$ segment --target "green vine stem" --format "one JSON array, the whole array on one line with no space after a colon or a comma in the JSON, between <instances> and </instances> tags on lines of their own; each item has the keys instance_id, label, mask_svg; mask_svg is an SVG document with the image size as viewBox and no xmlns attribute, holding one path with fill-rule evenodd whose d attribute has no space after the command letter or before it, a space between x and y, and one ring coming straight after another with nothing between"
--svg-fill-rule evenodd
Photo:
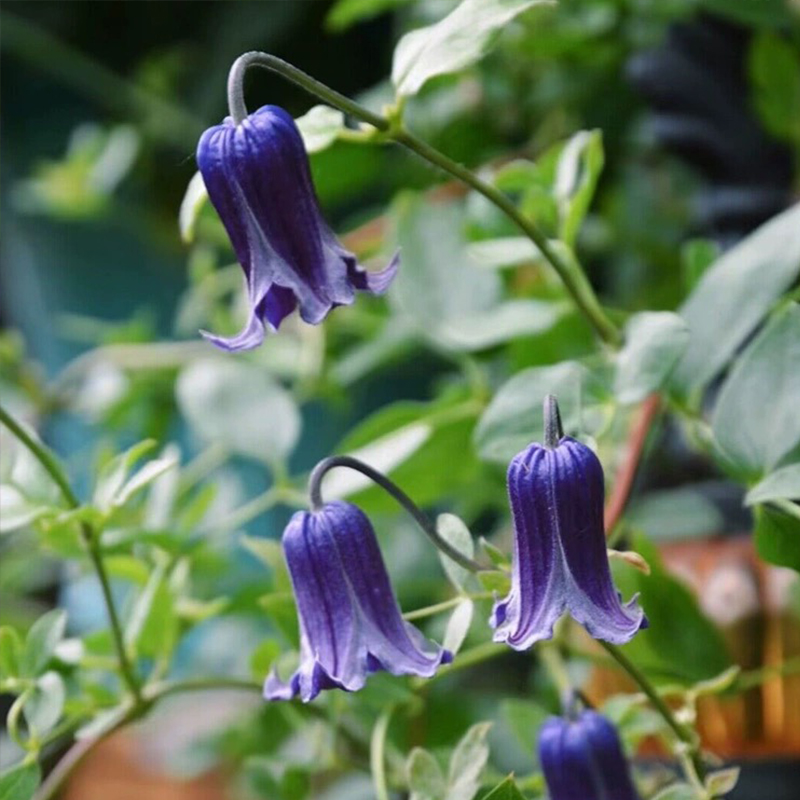
<instances>
[{"instance_id":1,"label":"green vine stem","mask_svg":"<svg viewBox=\"0 0 800 800\"><path fill-rule=\"evenodd\" d=\"M104 565L96 531L86 521L80 521L81 536L100 583L112 633L121 676L133 696L136 705L143 703L140 686L126 651L122 629L111 591L109 578ZM58 487L68 507L73 510L80 508L80 503L65 474L54 455L40 442L34 437L0 405L0 420L31 453L47 472Z\"/></svg>"},{"instance_id":2,"label":"green vine stem","mask_svg":"<svg viewBox=\"0 0 800 800\"><path fill-rule=\"evenodd\" d=\"M679 740L685 745L688 758L695 775L689 777L694 777L703 786L706 773L700 750L699 738L693 730L679 722L670 708L640 669L617 647L609 643L597 640L617 663L636 683Z\"/></svg>"},{"instance_id":3,"label":"green vine stem","mask_svg":"<svg viewBox=\"0 0 800 800\"><path fill-rule=\"evenodd\" d=\"M267 69L294 83L309 93L336 108L374 127L388 138L414 152L429 163L438 167L481 194L507 215L536 246L543 257L554 269L581 312L604 342L616 347L621 343L621 335L615 324L607 317L583 271L574 259L563 257L534 222L521 213L510 198L463 165L451 159L405 128L394 117L388 118L372 112L278 57L263 52L251 51L240 56L233 64L229 73L227 92L230 115L235 124L241 123L248 114L244 98L244 77L248 67L255 66Z\"/></svg>"}]
</instances>

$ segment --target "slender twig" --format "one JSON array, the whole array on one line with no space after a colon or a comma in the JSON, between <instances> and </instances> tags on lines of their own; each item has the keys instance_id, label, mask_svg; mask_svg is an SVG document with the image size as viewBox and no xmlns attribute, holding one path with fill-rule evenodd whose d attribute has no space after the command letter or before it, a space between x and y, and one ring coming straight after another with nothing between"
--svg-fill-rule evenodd
<instances>
[{"instance_id":1,"label":"slender twig","mask_svg":"<svg viewBox=\"0 0 800 800\"><path fill-rule=\"evenodd\" d=\"M414 519L422 530L437 548L454 561L469 571L474 572L485 570L483 566L459 552L456 548L440 536L433 521L417 506L409 496L385 475L367 464L351 456L342 455L329 457L319 462L313 470L309 479L309 498L313 510L318 512L324 505L321 490L322 479L327 472L335 468L344 467L360 472L382 488L400 504Z\"/></svg>"},{"instance_id":2,"label":"slender twig","mask_svg":"<svg viewBox=\"0 0 800 800\"><path fill-rule=\"evenodd\" d=\"M370 744L370 763L375 790L376 800L389 800L389 795L385 764L385 753L388 728L394 709L394 705L389 705L379 717L373 729Z\"/></svg>"},{"instance_id":3,"label":"slender twig","mask_svg":"<svg viewBox=\"0 0 800 800\"><path fill-rule=\"evenodd\" d=\"M306 91L344 112L371 125L391 140L414 152L429 163L438 167L481 194L506 214L536 246L543 257L554 269L581 312L602 339L613 347L621 344L621 335L617 327L606 315L585 275L576 261L564 258L551 244L547 237L532 220L521 213L512 199L459 162L454 161L402 126L398 119L385 117L374 113L279 58L267 53L252 51L242 55L233 63L228 80L228 104L233 123L240 124L248 114L244 98L244 75L249 67L258 66L269 70L291 81Z\"/></svg>"},{"instance_id":4,"label":"slender twig","mask_svg":"<svg viewBox=\"0 0 800 800\"><path fill-rule=\"evenodd\" d=\"M606 504L604 516L606 534L610 535L622 516L630 494L650 428L660 408L661 403L659 395L653 394L646 399L642 405L638 417L631 430L623 463L615 477L612 492Z\"/></svg>"},{"instance_id":5,"label":"slender twig","mask_svg":"<svg viewBox=\"0 0 800 800\"><path fill-rule=\"evenodd\" d=\"M80 504L56 458L50 450L27 431L25 427L12 417L5 409L0 406L0 422L8 428L11 432L32 454L55 482L68 506L73 509L78 508Z\"/></svg>"},{"instance_id":6,"label":"slender twig","mask_svg":"<svg viewBox=\"0 0 800 800\"><path fill-rule=\"evenodd\" d=\"M100 582L122 677L138 705L142 702L139 684L127 654L121 626L111 592L109 580L101 554L95 531L90 524L82 520L79 525L82 538ZM54 480L69 508L74 510L80 508L80 503L55 457L46 447L32 436L4 409L0 406L0 420L32 454Z\"/></svg>"},{"instance_id":7,"label":"slender twig","mask_svg":"<svg viewBox=\"0 0 800 800\"><path fill-rule=\"evenodd\" d=\"M699 737L692 729L680 723L676 718L672 710L640 669L616 646L598 639L598 641L624 671L629 675L647 697L653 706L676 736L686 747L688 756L697 778L700 782L704 782L706 773L700 750Z\"/></svg>"}]
</instances>

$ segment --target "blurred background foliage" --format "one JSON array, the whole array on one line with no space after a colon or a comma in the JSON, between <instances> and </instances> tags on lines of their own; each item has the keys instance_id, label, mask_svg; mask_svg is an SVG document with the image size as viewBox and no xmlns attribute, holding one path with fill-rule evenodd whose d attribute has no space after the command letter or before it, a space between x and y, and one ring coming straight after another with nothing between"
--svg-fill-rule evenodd
<instances>
[{"instance_id":1,"label":"blurred background foliage","mask_svg":"<svg viewBox=\"0 0 800 800\"><path fill-rule=\"evenodd\" d=\"M559 393L567 427L597 444L612 486L643 399L665 382L686 332L674 318L640 320L640 335L668 342L664 350L627 351L628 371L599 348L555 278L499 211L398 147L354 144L320 118L304 129L320 204L349 247L379 263L399 246L404 264L387 300L363 298L315 329L293 320L254 354L226 359L197 337L199 327L230 334L242 317L241 276L217 217L207 204L197 213L189 243L181 240L177 213L195 168L193 152L200 132L226 115L224 85L231 61L249 48L273 52L376 111L392 100L391 51L403 32L438 21L457 5L449 0L338 0L334 2L2 2L2 64L0 373L4 402L65 458L91 520L104 530L105 553L131 651L154 679L225 675L259 682L278 655L297 645L294 606L276 539L292 508L302 506L303 474L329 452L355 452L385 470L422 506L455 513L507 553L511 543L503 483L505 462L541 429L541 398ZM431 80L405 107L407 126L451 157L481 171L548 232L572 247L617 322L638 311L670 311L681 305L719 255L792 202L800 169L800 30L796 5L775 0L566 0L515 18L479 65ZM734 262L745 265L731 303L753 300L753 322L713 331L670 387L669 408L649 440L630 506L615 536L649 558L651 577L618 563L617 580L626 596L638 590L653 627L631 643L631 656L661 685L678 684L709 746L726 756L795 754L800 746L797 679L779 677L761 688L764 668L800 655L797 584L797 517L773 504L797 499L797 386L773 383L778 362L759 360L759 341L791 373L796 347L797 212L795 208ZM251 693L161 705L136 739L161 770L187 777L219 767L237 797L371 797L371 780L347 765L363 767L371 722L391 703L398 707L386 755L393 781L404 786L427 757L404 758L413 745L426 747L443 766L468 726L493 719L466 742L477 764L493 754L484 789L514 769L527 796L542 793L533 757L536 730L558 695L536 658L500 653L487 642L488 592L504 590L502 568L483 586L447 586L425 545L382 493L338 473L326 484L328 496L348 496L373 515L404 610L449 600L455 592L484 593L448 630L475 658L425 686L377 675L357 697L329 694L316 710L260 703ZM119 696L106 670L112 651L97 582L83 563L74 517L55 512L51 485L3 432L3 476L11 492L3 523L0 621L23 633L49 607L68 610L45 618L46 649L10 633L1 649L48 702L26 707L52 755L75 725L112 726ZM628 746L663 755L663 724L619 693L627 690L571 628L560 636L572 669L620 724ZM247 86L250 108L273 102L302 117L314 102L276 76L253 70ZM719 392L720 374L776 304L779 310L737 363L746 378ZM764 423L762 403L772 403L772 448L753 453L741 419ZM751 769L733 797L781 796L781 780ZM704 684L734 664L750 672L750 684L725 701L731 683ZM758 510L758 560L742 535L753 530L745 490ZM656 765L642 776L645 797L663 785L668 774ZM153 439L140 474L144 448L115 456L143 439ZM445 636L446 617L436 616L426 632ZM79 781L73 791L85 798L101 784ZM5 740L3 766L19 753ZM763 273L765 251L779 265Z\"/></svg>"}]
</instances>

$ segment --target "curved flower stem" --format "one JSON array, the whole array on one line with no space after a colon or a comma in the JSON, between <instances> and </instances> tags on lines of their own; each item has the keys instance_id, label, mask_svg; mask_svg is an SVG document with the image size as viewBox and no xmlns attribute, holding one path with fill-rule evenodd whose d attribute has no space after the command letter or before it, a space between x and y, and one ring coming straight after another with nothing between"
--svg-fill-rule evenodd
<instances>
[{"instance_id":1,"label":"curved flower stem","mask_svg":"<svg viewBox=\"0 0 800 800\"><path fill-rule=\"evenodd\" d=\"M385 751L388 728L394 709L394 705L389 705L381 714L374 726L370 742L370 763L375 791L376 800L390 800L385 765Z\"/></svg>"},{"instance_id":2,"label":"curved flower stem","mask_svg":"<svg viewBox=\"0 0 800 800\"><path fill-rule=\"evenodd\" d=\"M389 120L370 111L354 101L330 88L301 70L274 55L257 51L250 51L238 57L231 67L228 79L227 92L229 111L234 123L238 125L249 115L244 100L244 76L249 66L258 66L274 72L296 84L309 93L337 108L367 123L384 132L389 130L390 124Z\"/></svg>"},{"instance_id":3,"label":"curved flower stem","mask_svg":"<svg viewBox=\"0 0 800 800\"><path fill-rule=\"evenodd\" d=\"M266 53L253 51L244 54L235 61L230 70L227 89L229 110L234 123L239 124L247 117L247 109L244 100L244 74L251 65L265 68L289 80L323 101L356 118L371 125L391 140L402 145L480 193L507 215L536 246L543 257L554 269L581 312L602 339L613 347L621 344L621 335L615 324L607 317L583 271L574 259L565 258L551 244L547 237L534 222L521 213L507 195L483 180L471 170L442 153L404 127L397 119L377 115L281 59Z\"/></svg>"},{"instance_id":4,"label":"curved flower stem","mask_svg":"<svg viewBox=\"0 0 800 800\"><path fill-rule=\"evenodd\" d=\"M122 629L111 592L109 579L105 568L95 530L86 522L81 520L80 527L81 537L86 547L91 561L100 583L110 625L121 676L132 695L137 706L142 704L141 690L126 651ZM68 507L74 510L80 508L80 503L65 474L52 453L32 436L4 409L0 406L0 420L32 454L53 479L57 485Z\"/></svg>"},{"instance_id":5,"label":"curved flower stem","mask_svg":"<svg viewBox=\"0 0 800 800\"><path fill-rule=\"evenodd\" d=\"M474 573L486 569L477 562L465 556L439 535L435 524L413 501L409 496L385 475L367 464L351 456L342 455L329 457L319 462L312 471L309 480L309 499L313 511L319 511L324 505L321 490L322 479L327 472L338 467L347 467L363 474L387 492L413 517L419 526L437 548L451 559L466 569Z\"/></svg>"},{"instance_id":6,"label":"curved flower stem","mask_svg":"<svg viewBox=\"0 0 800 800\"><path fill-rule=\"evenodd\" d=\"M633 680L639 687L679 740L685 745L687 754L696 778L702 786L705 779L706 771L701 755L699 738L694 731L678 721L670 708L640 669L615 645L599 640L598 641L617 663Z\"/></svg>"}]
</instances>

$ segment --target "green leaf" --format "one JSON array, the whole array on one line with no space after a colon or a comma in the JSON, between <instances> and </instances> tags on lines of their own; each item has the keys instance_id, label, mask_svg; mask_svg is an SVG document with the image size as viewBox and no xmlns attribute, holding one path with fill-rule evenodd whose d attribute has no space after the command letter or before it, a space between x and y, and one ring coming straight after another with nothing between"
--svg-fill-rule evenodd
<instances>
[{"instance_id":1,"label":"green leaf","mask_svg":"<svg viewBox=\"0 0 800 800\"><path fill-rule=\"evenodd\" d=\"M700 7L724 18L730 19L751 28L772 27L784 27L790 24L794 17L790 10L791 6L784 0L723 0L699 0Z\"/></svg>"},{"instance_id":2,"label":"green leaf","mask_svg":"<svg viewBox=\"0 0 800 800\"><path fill-rule=\"evenodd\" d=\"M773 318L742 355L723 386L712 419L712 427L717 443L736 471L757 478L771 470L800 444L800 414L797 407L800 394L800 305L792 304Z\"/></svg>"},{"instance_id":3,"label":"green leaf","mask_svg":"<svg viewBox=\"0 0 800 800\"><path fill-rule=\"evenodd\" d=\"M54 727L61 717L66 699L66 689L61 675L54 671L48 671L37 679L34 690L24 704L23 709L26 720L31 729L38 737L47 733Z\"/></svg>"},{"instance_id":4,"label":"green leaf","mask_svg":"<svg viewBox=\"0 0 800 800\"><path fill-rule=\"evenodd\" d=\"M51 513L56 513L60 510L47 504L31 499L18 487L8 484L1 484L0 489L0 528L0 533L5 533L25 527L44 515Z\"/></svg>"},{"instance_id":5,"label":"green leaf","mask_svg":"<svg viewBox=\"0 0 800 800\"><path fill-rule=\"evenodd\" d=\"M633 503L626 515L627 522L632 527L646 532L649 538L659 541L678 540L710 535L719 533L723 524L722 515L714 503L704 495L689 486L649 492Z\"/></svg>"},{"instance_id":6,"label":"green leaf","mask_svg":"<svg viewBox=\"0 0 800 800\"><path fill-rule=\"evenodd\" d=\"M796 48L786 39L774 33L761 32L753 38L749 55L749 73L753 91L751 96L759 115L767 130L775 136L786 141L800 143L800 62Z\"/></svg>"},{"instance_id":7,"label":"green leaf","mask_svg":"<svg viewBox=\"0 0 800 800\"><path fill-rule=\"evenodd\" d=\"M495 571L481 571L478 575L478 581L485 590L497 593L502 596L507 595L510 590L511 584L511 577L507 572Z\"/></svg>"},{"instance_id":8,"label":"green leaf","mask_svg":"<svg viewBox=\"0 0 800 800\"><path fill-rule=\"evenodd\" d=\"M524 796L517 787L512 775L510 775L496 786L487 794L483 798L483 800L525 800Z\"/></svg>"},{"instance_id":9,"label":"green leaf","mask_svg":"<svg viewBox=\"0 0 800 800\"><path fill-rule=\"evenodd\" d=\"M325 21L327 27L334 32L340 32L346 30L354 24L374 17L400 6L410 4L414 0L338 0L329 11Z\"/></svg>"},{"instance_id":10,"label":"green leaf","mask_svg":"<svg viewBox=\"0 0 800 800\"><path fill-rule=\"evenodd\" d=\"M553 189L558 206L560 223L559 232L561 240L570 247L574 246L582 222L590 206L604 162L602 134L598 129L593 131L581 131L573 135L564 146L557 163L555 182Z\"/></svg>"},{"instance_id":11,"label":"green leaf","mask_svg":"<svg viewBox=\"0 0 800 800\"><path fill-rule=\"evenodd\" d=\"M492 722L482 722L472 726L461 739L451 756L448 773L448 788L444 800L471 800L477 792L481 784L481 775L489 755L489 747L486 741L489 731L492 726Z\"/></svg>"},{"instance_id":12,"label":"green leaf","mask_svg":"<svg viewBox=\"0 0 800 800\"><path fill-rule=\"evenodd\" d=\"M443 800L446 790L445 779L439 764L431 753L419 747L415 747L411 751L406 763L406 774L409 788L411 792L410 800Z\"/></svg>"},{"instance_id":13,"label":"green leaf","mask_svg":"<svg viewBox=\"0 0 800 800\"><path fill-rule=\"evenodd\" d=\"M778 469L766 476L748 492L745 498L745 504L749 506L755 504L779 499L800 500L800 463L794 463Z\"/></svg>"},{"instance_id":14,"label":"green leaf","mask_svg":"<svg viewBox=\"0 0 800 800\"><path fill-rule=\"evenodd\" d=\"M38 763L19 764L9 768L0 773L0 800L31 800L41 781L41 770Z\"/></svg>"},{"instance_id":15,"label":"green leaf","mask_svg":"<svg viewBox=\"0 0 800 800\"><path fill-rule=\"evenodd\" d=\"M509 556L503 551L490 542L484 537L479 537L479 543L480 547L488 556L494 565L502 569L509 569L511 562Z\"/></svg>"},{"instance_id":16,"label":"green leaf","mask_svg":"<svg viewBox=\"0 0 800 800\"><path fill-rule=\"evenodd\" d=\"M460 553L468 558L474 558L474 544L471 533L463 521L453 514L446 513L438 516L436 522L436 529L440 536ZM452 560L444 553L440 552L439 557L446 574L452 585L460 591L464 590L466 584L472 573Z\"/></svg>"},{"instance_id":17,"label":"green leaf","mask_svg":"<svg viewBox=\"0 0 800 800\"><path fill-rule=\"evenodd\" d=\"M705 785L710 797L715 798L721 797L732 791L735 787L738 781L741 769L740 767L731 767L715 771L707 775L705 781Z\"/></svg>"},{"instance_id":18,"label":"green leaf","mask_svg":"<svg viewBox=\"0 0 800 800\"><path fill-rule=\"evenodd\" d=\"M651 567L651 574L647 576L627 566L622 566L615 560L612 564L615 582L625 599L640 592L639 600L649 620L649 627L640 631L625 647L626 654L652 679L659 682L677 682L683 685L692 685L698 681L714 677L731 666L726 645L718 629L702 614L692 593L679 581L670 575L664 567L656 547L643 536L635 536L631 548L643 556Z\"/></svg>"},{"instance_id":19,"label":"green leaf","mask_svg":"<svg viewBox=\"0 0 800 800\"><path fill-rule=\"evenodd\" d=\"M208 193L201 173L197 170L188 184L182 200L179 212L179 230L183 243L190 244L194 241L196 224L201 210L208 199Z\"/></svg>"},{"instance_id":20,"label":"green leaf","mask_svg":"<svg viewBox=\"0 0 800 800\"><path fill-rule=\"evenodd\" d=\"M127 504L132 497L155 481L163 474L177 465L177 456L173 453L160 458L151 460L144 465L125 482L112 502L115 507L121 507Z\"/></svg>"},{"instance_id":21,"label":"green leaf","mask_svg":"<svg viewBox=\"0 0 800 800\"><path fill-rule=\"evenodd\" d=\"M272 574L273 588L278 591L291 591L291 582L280 542L276 540L245 535L240 538L241 544L254 556L269 568Z\"/></svg>"},{"instance_id":22,"label":"green leaf","mask_svg":"<svg viewBox=\"0 0 800 800\"><path fill-rule=\"evenodd\" d=\"M653 797L653 800L705 800L694 787L687 783L679 783L666 788Z\"/></svg>"},{"instance_id":23,"label":"green leaf","mask_svg":"<svg viewBox=\"0 0 800 800\"><path fill-rule=\"evenodd\" d=\"M316 105L305 114L295 120L302 137L307 153L318 152L327 148L336 140L339 134L344 128L344 116L342 112L325 105Z\"/></svg>"},{"instance_id":24,"label":"green leaf","mask_svg":"<svg viewBox=\"0 0 800 800\"><path fill-rule=\"evenodd\" d=\"M23 651L23 643L17 631L13 628L9 626L2 626L0 629L0 681L6 678L15 678L20 675L21 663Z\"/></svg>"},{"instance_id":25,"label":"green leaf","mask_svg":"<svg viewBox=\"0 0 800 800\"><path fill-rule=\"evenodd\" d=\"M521 265L541 261L541 253L531 240L523 236L507 236L470 242L466 246L466 253L471 262L482 268L496 269Z\"/></svg>"},{"instance_id":26,"label":"green leaf","mask_svg":"<svg viewBox=\"0 0 800 800\"><path fill-rule=\"evenodd\" d=\"M300 434L301 424L300 414L291 395L272 379L264 369L252 363L214 357L195 360L180 372L176 385L176 397L181 411L195 430L208 442L220 444L234 452L268 463L283 462L293 450Z\"/></svg>"},{"instance_id":27,"label":"green leaf","mask_svg":"<svg viewBox=\"0 0 800 800\"><path fill-rule=\"evenodd\" d=\"M125 629L125 644L135 655L147 657L161 657L170 652L177 638L178 628L174 597L162 568L155 568L147 584L139 594L132 607Z\"/></svg>"},{"instance_id":28,"label":"green leaf","mask_svg":"<svg viewBox=\"0 0 800 800\"><path fill-rule=\"evenodd\" d=\"M436 24L410 32L401 39L395 50L392 69L392 80L400 96L411 96L417 94L424 84L433 77L460 71L478 61L488 51L503 28L521 13L537 5L545 4L546 0L463 0L450 14Z\"/></svg>"},{"instance_id":29,"label":"green leaf","mask_svg":"<svg viewBox=\"0 0 800 800\"><path fill-rule=\"evenodd\" d=\"M449 651L454 655L458 653L469 631L473 616L474 608L474 604L471 599L465 598L456 607L449 618L442 642L443 648Z\"/></svg>"},{"instance_id":30,"label":"green leaf","mask_svg":"<svg viewBox=\"0 0 800 800\"><path fill-rule=\"evenodd\" d=\"M757 506L756 511L755 542L757 551L764 560L770 563L800 571L800 519L796 516L768 506ZM800 514L800 505L796 507Z\"/></svg>"},{"instance_id":31,"label":"green leaf","mask_svg":"<svg viewBox=\"0 0 800 800\"><path fill-rule=\"evenodd\" d=\"M744 240L729 250L706 271L695 289L679 310L691 330L689 346L671 377L670 384L683 395L704 386L717 375L778 299L792 284L800 271L800 204L796 204L764 224Z\"/></svg>"},{"instance_id":32,"label":"green leaf","mask_svg":"<svg viewBox=\"0 0 800 800\"><path fill-rule=\"evenodd\" d=\"M619 401L624 404L639 402L664 384L669 374L686 348L690 338L687 324L681 317L670 312L642 312L631 317L625 328L625 345L617 357L614 391Z\"/></svg>"},{"instance_id":33,"label":"green leaf","mask_svg":"<svg viewBox=\"0 0 800 800\"><path fill-rule=\"evenodd\" d=\"M103 514L109 514L118 504L118 499L133 465L156 445L155 440L145 440L138 443L123 453L116 456L103 466L98 476L93 495L92 504Z\"/></svg>"},{"instance_id":34,"label":"green leaf","mask_svg":"<svg viewBox=\"0 0 800 800\"><path fill-rule=\"evenodd\" d=\"M692 239L682 245L680 254L681 258L682 279L684 287L687 293L693 291L706 271L720 256L720 247L716 242L706 239Z\"/></svg>"},{"instance_id":35,"label":"green leaf","mask_svg":"<svg viewBox=\"0 0 800 800\"><path fill-rule=\"evenodd\" d=\"M533 441L541 441L543 426L542 402L547 394L555 394L558 398L565 433L592 432L600 428L608 412L603 407L609 398L608 393L586 367L576 362L564 362L550 366L529 368L517 374L500 387L482 416L475 431L475 442L480 458L504 464Z\"/></svg>"},{"instance_id":36,"label":"green leaf","mask_svg":"<svg viewBox=\"0 0 800 800\"><path fill-rule=\"evenodd\" d=\"M459 351L474 351L492 347L519 336L543 332L550 329L567 309L567 304L530 299L502 300L503 286L499 275L471 263L465 241L463 208L456 204L433 204L413 195L405 195L395 206L399 247L403 253L403 267L396 280L389 300L426 337L438 346ZM452 265L458 265L456 274Z\"/></svg>"},{"instance_id":37,"label":"green leaf","mask_svg":"<svg viewBox=\"0 0 800 800\"><path fill-rule=\"evenodd\" d=\"M28 631L21 660L21 674L27 677L36 677L43 671L53 654L56 646L63 637L66 628L67 616L65 611L56 609L48 612L38 619Z\"/></svg>"}]
</instances>

